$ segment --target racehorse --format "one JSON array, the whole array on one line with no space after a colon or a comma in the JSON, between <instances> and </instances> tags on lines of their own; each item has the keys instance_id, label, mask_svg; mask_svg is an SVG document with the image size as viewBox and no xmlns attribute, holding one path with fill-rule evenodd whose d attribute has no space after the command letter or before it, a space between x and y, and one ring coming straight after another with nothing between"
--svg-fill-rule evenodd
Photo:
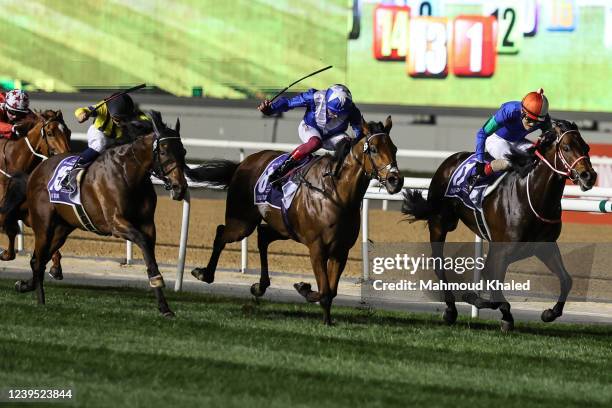
<instances>
[{"instance_id":1,"label":"racehorse","mask_svg":"<svg viewBox=\"0 0 612 408\"><path fill-rule=\"evenodd\" d=\"M150 178L151 174L162 180L168 190L172 190L172 199L183 200L187 187L184 172L186 153L180 138L180 124L178 118L174 130L164 125L158 112L151 112L150 122L138 123L140 136L131 143L121 145L106 151L89 167L82 180L80 192L81 202L93 225L100 235L111 235L135 243L142 251L147 270L150 286L154 288L160 312L169 318L175 314L169 308L162 290L165 285L157 265L154 252L156 237L154 219L157 197ZM35 169L27 183L27 198L35 239L35 249L31 259L32 279L15 283L18 292L37 291L38 304L45 304L43 282L45 267L52 253L60 249L71 232L76 228L85 229L69 205L51 203L47 185L57 166L68 155L58 155L47 160Z\"/></svg>"},{"instance_id":2,"label":"racehorse","mask_svg":"<svg viewBox=\"0 0 612 408\"><path fill-rule=\"evenodd\" d=\"M261 274L259 282L251 286L251 293L257 297L263 296L270 283L268 271L267 248L272 241L292 238L308 247L312 266L317 281L318 291L313 291L310 284L302 282L294 285L295 289L310 302L319 302L324 312L324 324L331 324L331 304L336 295L340 277L345 267L349 251L356 241L359 232L361 203L371 179L377 179L391 193L399 192L404 184L396 163L396 148L389 135L392 126L391 117L387 117L386 124L362 121L363 137L353 143L346 155L339 155L343 160L336 177L330 175L337 163L330 155L324 155L298 174L301 184L286 215L286 224L280 210L267 206L254 205L254 189L259 177L270 162L282 153L277 151L262 151L248 157L241 163L221 160L205 162L200 168L186 170L188 177L194 180L216 184L228 188L226 207L225 224L217 227L212 253L207 267L194 269L191 274L208 284L213 282L219 256L227 243L238 241L250 235L257 227L258 235L258 246L261 262Z\"/></svg>"},{"instance_id":3,"label":"racehorse","mask_svg":"<svg viewBox=\"0 0 612 408\"><path fill-rule=\"evenodd\" d=\"M514 170L507 174L496 189L483 200L482 208L490 229L491 242L516 243L511 245L491 245L483 270L494 279L503 281L508 265L512 262L535 255L560 279L560 295L554 307L543 311L541 319L546 322L550 322L561 316L569 292L572 286L572 280L565 267L556 241L561 233L561 200L567 179L580 186L583 191L591 189L596 181L597 175L590 162L589 147L582 137L575 123L555 119L552 129L542 135L538 143L526 151L514 149L508 158ZM480 232L473 211L467 208L456 198L445 197L447 186L454 171L471 153L459 152L446 159L436 171L431 181L426 201L418 191L406 191L402 209L403 213L409 215L408 221L428 220L433 257L442 257L446 234L457 227L459 219L475 233L484 238ZM472 293L466 294L463 300L480 308L499 308L502 314L501 330L512 330L514 323L509 304L499 291L491 294L496 301L487 301ZM443 316L446 323L453 324L457 319L454 294L448 290L445 294L446 309ZM444 269L436 269L436 276L443 281L447 281ZM547 250L542 252L534 242L547 242Z\"/></svg>"},{"instance_id":4,"label":"racehorse","mask_svg":"<svg viewBox=\"0 0 612 408\"><path fill-rule=\"evenodd\" d=\"M71 132L64 122L61 111L46 110L28 115L15 126L27 132L25 136L13 141L0 139L0 197L4 198L9 188L9 184L23 182L19 173L30 174L39 163L53 155L65 153L70 151L70 140ZM0 224L7 235L9 244L7 249L0 254L0 260L7 261L15 259L15 238L19 231L17 220L21 219L30 227L28 220L23 211L14 211L10 213L0 213ZM53 264L50 273L61 276L60 252L55 252L52 258Z\"/></svg>"}]
</instances>

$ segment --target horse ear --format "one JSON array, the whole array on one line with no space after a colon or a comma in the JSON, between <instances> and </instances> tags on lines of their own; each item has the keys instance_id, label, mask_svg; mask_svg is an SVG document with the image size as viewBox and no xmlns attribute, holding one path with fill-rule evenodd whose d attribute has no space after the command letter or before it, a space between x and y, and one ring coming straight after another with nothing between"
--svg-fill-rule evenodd
<instances>
[{"instance_id":1,"label":"horse ear","mask_svg":"<svg viewBox=\"0 0 612 408\"><path fill-rule=\"evenodd\" d=\"M384 127L386 133L389 134L390 131L392 127L392 120L390 114L386 119Z\"/></svg>"},{"instance_id":2,"label":"horse ear","mask_svg":"<svg viewBox=\"0 0 612 408\"><path fill-rule=\"evenodd\" d=\"M361 120L361 125L362 133L367 136L371 134L370 133L367 122L365 120L362 115Z\"/></svg>"},{"instance_id":3,"label":"horse ear","mask_svg":"<svg viewBox=\"0 0 612 408\"><path fill-rule=\"evenodd\" d=\"M175 131L180 134L180 121L178 117L177 118L175 126Z\"/></svg>"},{"instance_id":4,"label":"horse ear","mask_svg":"<svg viewBox=\"0 0 612 408\"><path fill-rule=\"evenodd\" d=\"M571 123L571 128L574 130L579 130L577 124L574 122Z\"/></svg>"},{"instance_id":5,"label":"horse ear","mask_svg":"<svg viewBox=\"0 0 612 408\"><path fill-rule=\"evenodd\" d=\"M59 120L63 120L63 115L61 109L55 112L56 116Z\"/></svg>"}]
</instances>

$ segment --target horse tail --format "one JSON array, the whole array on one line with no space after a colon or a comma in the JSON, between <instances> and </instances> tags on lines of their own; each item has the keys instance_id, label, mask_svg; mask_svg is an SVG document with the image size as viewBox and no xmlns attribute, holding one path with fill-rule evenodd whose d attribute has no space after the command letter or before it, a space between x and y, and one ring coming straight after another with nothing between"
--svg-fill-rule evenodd
<instances>
[{"instance_id":1,"label":"horse tail","mask_svg":"<svg viewBox=\"0 0 612 408\"><path fill-rule=\"evenodd\" d=\"M409 217L405 219L411 223L416 221L423 220L429 221L435 210L431 204L422 196L422 192L418 190L413 190L407 189L404 193L404 197L401 212Z\"/></svg>"},{"instance_id":2,"label":"horse tail","mask_svg":"<svg viewBox=\"0 0 612 408\"><path fill-rule=\"evenodd\" d=\"M10 213L20 206L26 199L26 189L29 176L25 173L20 172L20 173L13 174L9 180L4 199L0 208L0 213L6 214Z\"/></svg>"},{"instance_id":3,"label":"horse tail","mask_svg":"<svg viewBox=\"0 0 612 408\"><path fill-rule=\"evenodd\" d=\"M234 161L218 159L220 160L212 160L204 161L203 164L195 168L185 168L185 174L192 180L198 182L204 182L216 187L228 188L234 174L240 163Z\"/></svg>"}]
</instances>

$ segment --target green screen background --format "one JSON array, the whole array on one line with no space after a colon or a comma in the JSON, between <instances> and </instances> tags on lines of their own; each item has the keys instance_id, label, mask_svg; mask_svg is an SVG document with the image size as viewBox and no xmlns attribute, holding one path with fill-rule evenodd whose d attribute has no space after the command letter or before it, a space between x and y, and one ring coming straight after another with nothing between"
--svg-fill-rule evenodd
<instances>
[{"instance_id":1,"label":"green screen background","mask_svg":"<svg viewBox=\"0 0 612 408\"><path fill-rule=\"evenodd\" d=\"M218 98L258 98L282 88L302 76L327 65L335 65L332 69L307 80L291 89L323 88L332 83L345 83L351 88L355 100L362 103L492 108L507 100L520 98L525 92L544 87L554 109L612 112L612 82L609 65L612 61L612 50L603 47L604 7L580 7L577 29L572 32L549 32L540 27L535 38L525 38L518 55L499 55L493 78L457 78L450 73L446 79L415 79L407 76L404 62L381 62L374 59L372 52L373 3L362 4L361 33L357 40L346 39L352 22L351 0L238 0L224 1L202 0L107 0L0 0L0 81L29 84L25 88L69 92L85 88L106 88L125 87L144 82L177 96L192 96L194 88L202 87L204 96ZM444 15L451 18L458 14L480 14L482 7L446 5Z\"/></svg>"}]
</instances>

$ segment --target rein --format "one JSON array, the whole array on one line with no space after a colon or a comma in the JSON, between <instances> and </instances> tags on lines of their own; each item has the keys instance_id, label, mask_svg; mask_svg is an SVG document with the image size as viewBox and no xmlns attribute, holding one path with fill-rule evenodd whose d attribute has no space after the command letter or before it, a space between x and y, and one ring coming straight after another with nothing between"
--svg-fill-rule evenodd
<instances>
[{"instance_id":1,"label":"rein","mask_svg":"<svg viewBox=\"0 0 612 408\"><path fill-rule=\"evenodd\" d=\"M563 154L561 152L559 144L565 135L571 132L575 132L575 130L569 130L561 134L556 140L554 166L536 149L534 154L554 172L575 182L579 176L574 168L579 161L588 158L587 154L579 157L570 165ZM543 217L537 212L533 206L530 195L530 187L529 180L531 172L527 176L527 184L526 186L528 202L531 210L538 219L546 223L553 224L561 223L561 219L550 219ZM557 158L559 158L566 171L557 170Z\"/></svg>"}]
</instances>

